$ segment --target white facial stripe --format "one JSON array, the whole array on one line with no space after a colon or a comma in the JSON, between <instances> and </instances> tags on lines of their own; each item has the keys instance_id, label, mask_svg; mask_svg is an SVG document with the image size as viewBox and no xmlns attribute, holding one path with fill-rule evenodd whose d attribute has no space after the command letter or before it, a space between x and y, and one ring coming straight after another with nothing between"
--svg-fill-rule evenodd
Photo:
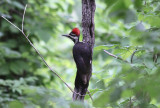
<instances>
[{"instance_id":1,"label":"white facial stripe","mask_svg":"<svg viewBox=\"0 0 160 108\"><path fill-rule=\"evenodd\" d=\"M76 35L71 32L70 35L74 36L72 35Z\"/></svg>"},{"instance_id":2,"label":"white facial stripe","mask_svg":"<svg viewBox=\"0 0 160 108\"><path fill-rule=\"evenodd\" d=\"M78 39L78 38L75 34L71 33L73 34L70 34L70 38L74 39Z\"/></svg>"},{"instance_id":3,"label":"white facial stripe","mask_svg":"<svg viewBox=\"0 0 160 108\"><path fill-rule=\"evenodd\" d=\"M70 34L70 38L75 42L73 43L77 43L79 40L80 39L76 36L71 36Z\"/></svg>"},{"instance_id":4,"label":"white facial stripe","mask_svg":"<svg viewBox=\"0 0 160 108\"><path fill-rule=\"evenodd\" d=\"M79 38L76 36L71 38L73 38L73 39L77 40Z\"/></svg>"},{"instance_id":5,"label":"white facial stripe","mask_svg":"<svg viewBox=\"0 0 160 108\"><path fill-rule=\"evenodd\" d=\"M73 40L75 44L78 42L79 42L79 37L77 36L75 35L77 34L71 33L69 34L69 38Z\"/></svg>"}]
</instances>

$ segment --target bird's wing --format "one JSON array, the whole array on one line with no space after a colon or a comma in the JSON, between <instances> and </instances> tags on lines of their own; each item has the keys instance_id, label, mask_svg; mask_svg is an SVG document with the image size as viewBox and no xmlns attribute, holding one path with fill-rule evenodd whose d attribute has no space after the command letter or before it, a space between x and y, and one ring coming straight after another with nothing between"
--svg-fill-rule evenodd
<instances>
[{"instance_id":1,"label":"bird's wing","mask_svg":"<svg viewBox=\"0 0 160 108\"><path fill-rule=\"evenodd\" d=\"M75 45L73 49L73 56L77 66L78 70L83 71L81 72L86 72L88 68L90 68L92 58L91 60L92 56L91 58L91 49L88 44L83 43L79 43Z\"/></svg>"}]
</instances>

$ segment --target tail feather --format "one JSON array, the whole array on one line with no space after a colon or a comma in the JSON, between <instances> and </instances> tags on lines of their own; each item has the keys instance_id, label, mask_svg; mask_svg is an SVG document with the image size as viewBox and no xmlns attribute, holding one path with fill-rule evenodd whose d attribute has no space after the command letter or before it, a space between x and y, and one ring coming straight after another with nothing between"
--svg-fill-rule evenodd
<instances>
[{"instance_id":1,"label":"tail feather","mask_svg":"<svg viewBox=\"0 0 160 108\"><path fill-rule=\"evenodd\" d=\"M87 89L77 88L75 86L74 90L73 97L72 96L73 101L84 101L84 98L87 91Z\"/></svg>"}]
</instances>

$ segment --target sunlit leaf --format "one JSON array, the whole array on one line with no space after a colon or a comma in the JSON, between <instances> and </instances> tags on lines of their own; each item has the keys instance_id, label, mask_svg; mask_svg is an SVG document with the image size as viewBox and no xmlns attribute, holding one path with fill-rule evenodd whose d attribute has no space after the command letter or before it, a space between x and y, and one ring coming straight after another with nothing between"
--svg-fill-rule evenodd
<instances>
[{"instance_id":1,"label":"sunlit leaf","mask_svg":"<svg viewBox=\"0 0 160 108\"><path fill-rule=\"evenodd\" d=\"M9 108L24 108L24 106L21 102L17 101L14 101L9 103Z\"/></svg>"}]
</instances>

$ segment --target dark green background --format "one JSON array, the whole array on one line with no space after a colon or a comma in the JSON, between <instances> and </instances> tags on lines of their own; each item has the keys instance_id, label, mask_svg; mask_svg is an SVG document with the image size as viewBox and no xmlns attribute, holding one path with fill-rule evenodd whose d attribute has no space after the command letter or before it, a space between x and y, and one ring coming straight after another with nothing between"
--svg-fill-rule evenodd
<instances>
[{"instance_id":1,"label":"dark green background","mask_svg":"<svg viewBox=\"0 0 160 108\"><path fill-rule=\"evenodd\" d=\"M119 108L160 108L160 101L160 60L157 58L157 62L153 62L153 58L160 54L160 0L96 0L95 25L95 45L93 57L93 74L90 83L89 89L92 95L94 101L92 102L88 96L85 97L85 103L73 103L71 99L72 95L71 91L66 87L62 81L51 72L49 70L44 64L38 55L19 31L0 16L0 108L61 108L96 107ZM73 27L77 27L81 30L81 4L80 0L0 0L0 15L5 17L16 25L21 28L23 11L26 4L28 4L25 17L24 27L24 31L26 34L30 34L29 38L44 57L48 64L74 89L74 80L76 72L76 68L72 56L72 49L73 43L68 39L60 36L63 34L69 33ZM113 54L129 62L130 63L126 63L122 60L116 59L110 56L103 51L104 49ZM138 49L134 55L132 65L131 62L131 57L136 49Z\"/></svg>"}]
</instances>

